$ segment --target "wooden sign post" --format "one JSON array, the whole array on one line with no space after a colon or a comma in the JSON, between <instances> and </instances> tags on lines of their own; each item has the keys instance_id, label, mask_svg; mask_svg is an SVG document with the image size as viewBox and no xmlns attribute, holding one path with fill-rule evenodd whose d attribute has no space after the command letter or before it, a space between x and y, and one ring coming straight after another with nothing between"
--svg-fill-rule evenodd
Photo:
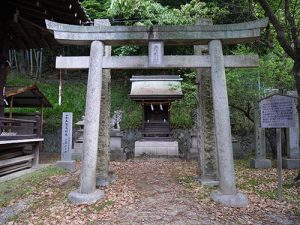
<instances>
[{"instance_id":1,"label":"wooden sign post","mask_svg":"<svg viewBox=\"0 0 300 225\"><path fill-rule=\"evenodd\" d=\"M295 126L295 110L294 97L283 95L276 94L267 97L261 100L260 99L261 128L276 128L276 133L277 155L277 164L278 186L278 198L281 202L283 196L282 185L282 168L281 133L281 128L289 128Z\"/></svg>"}]
</instances>

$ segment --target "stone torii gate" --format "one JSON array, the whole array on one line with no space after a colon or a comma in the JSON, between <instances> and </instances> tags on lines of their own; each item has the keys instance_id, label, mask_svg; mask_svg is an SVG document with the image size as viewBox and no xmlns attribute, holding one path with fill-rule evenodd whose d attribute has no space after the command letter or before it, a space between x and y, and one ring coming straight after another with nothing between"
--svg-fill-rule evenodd
<instances>
[{"instance_id":1,"label":"stone torii gate","mask_svg":"<svg viewBox=\"0 0 300 225\"><path fill-rule=\"evenodd\" d=\"M103 197L103 192L96 189L96 167L100 110L102 75L102 69L156 69L179 68L208 68L211 72L211 81L214 117L214 125L219 173L219 189L210 195L213 200L229 206L236 207L246 206L248 201L245 195L237 191L235 179L232 146L230 119L225 73L225 68L238 68L257 67L259 59L257 55L243 56L223 55L222 45L244 43L251 42L259 38L261 28L267 27L268 19L263 19L250 22L235 24L211 25L167 26L81 26L62 24L50 21L46 21L47 28L53 31L55 39L62 44L83 45L90 45L90 56L68 57L56 57L56 68L65 69L89 69L88 78L85 115L84 148L81 171L81 180L79 190L69 193L69 201L76 203L92 203ZM148 45L148 56L104 56L104 47L115 45L129 45ZM208 55L182 55L170 56L164 55L164 45L208 45Z\"/></svg>"}]
</instances>

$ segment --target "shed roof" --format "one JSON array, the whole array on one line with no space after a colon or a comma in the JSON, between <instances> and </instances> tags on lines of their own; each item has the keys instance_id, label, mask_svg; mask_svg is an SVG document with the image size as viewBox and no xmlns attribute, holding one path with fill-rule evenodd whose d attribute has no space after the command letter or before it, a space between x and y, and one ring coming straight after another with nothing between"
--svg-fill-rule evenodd
<instances>
[{"instance_id":1,"label":"shed roof","mask_svg":"<svg viewBox=\"0 0 300 225\"><path fill-rule=\"evenodd\" d=\"M148 75L146 76L134 76L130 79L132 83L131 92L129 96L131 99L139 101L144 100L173 100L178 99L183 97L182 89L181 88L181 84L182 78L177 75Z\"/></svg>"},{"instance_id":2,"label":"shed roof","mask_svg":"<svg viewBox=\"0 0 300 225\"><path fill-rule=\"evenodd\" d=\"M47 107L52 107L52 105L50 102L38 88L35 84L31 86L23 87L6 87L5 98L9 103L13 96L13 107L42 107L40 106Z\"/></svg>"},{"instance_id":3,"label":"shed roof","mask_svg":"<svg viewBox=\"0 0 300 225\"><path fill-rule=\"evenodd\" d=\"M79 0L0 0L0 37L8 36L8 48L13 49L23 49L47 47L58 45L57 41L53 37L53 36L46 28L45 19L71 24L76 24L78 25L84 23L89 22L89 19L81 5Z\"/></svg>"}]
</instances>

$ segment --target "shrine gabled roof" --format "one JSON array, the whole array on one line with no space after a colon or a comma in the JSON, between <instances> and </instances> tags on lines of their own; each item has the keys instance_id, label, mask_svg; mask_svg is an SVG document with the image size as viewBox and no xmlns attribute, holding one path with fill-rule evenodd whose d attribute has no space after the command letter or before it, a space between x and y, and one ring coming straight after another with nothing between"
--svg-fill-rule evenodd
<instances>
[{"instance_id":1,"label":"shrine gabled roof","mask_svg":"<svg viewBox=\"0 0 300 225\"><path fill-rule=\"evenodd\" d=\"M78 25L90 22L90 20L81 5L79 0L0 0L0 37L6 39L8 43L4 43L10 49L25 49L34 48L51 47L59 44L54 38L52 34L46 28L45 19L58 22Z\"/></svg>"},{"instance_id":2,"label":"shrine gabled roof","mask_svg":"<svg viewBox=\"0 0 300 225\"><path fill-rule=\"evenodd\" d=\"M6 87L5 98L9 103L12 99L12 106L15 107L52 107L52 105L50 102L38 88L35 84L31 86L21 87L9 87L11 86Z\"/></svg>"},{"instance_id":3,"label":"shrine gabled roof","mask_svg":"<svg viewBox=\"0 0 300 225\"><path fill-rule=\"evenodd\" d=\"M182 77L175 75L149 75L147 76L134 76L129 80L132 82L131 91L129 97L134 100L173 100L178 99L183 97L181 85Z\"/></svg>"}]
</instances>

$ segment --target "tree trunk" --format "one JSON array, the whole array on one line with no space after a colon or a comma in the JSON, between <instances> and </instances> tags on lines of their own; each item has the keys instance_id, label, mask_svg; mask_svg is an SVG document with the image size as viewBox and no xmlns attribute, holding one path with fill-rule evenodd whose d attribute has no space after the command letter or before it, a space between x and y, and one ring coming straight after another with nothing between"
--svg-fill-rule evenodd
<instances>
[{"instance_id":1,"label":"tree trunk","mask_svg":"<svg viewBox=\"0 0 300 225\"><path fill-rule=\"evenodd\" d=\"M26 61L26 51L24 50L19 50L17 54L17 56L19 64L19 71L20 75L27 75L28 71L28 63Z\"/></svg>"},{"instance_id":2,"label":"tree trunk","mask_svg":"<svg viewBox=\"0 0 300 225\"><path fill-rule=\"evenodd\" d=\"M5 107L4 99L4 95L3 97L5 87L8 70L9 65L8 62L9 56L8 41L6 37L0 37L0 78L0 117L3 117L4 115L4 105Z\"/></svg>"},{"instance_id":3,"label":"tree trunk","mask_svg":"<svg viewBox=\"0 0 300 225\"><path fill-rule=\"evenodd\" d=\"M299 62L297 62L295 61L293 68L293 73L295 81L297 91L298 95L298 97L299 97L300 97L300 63L300 59ZM298 99L298 103L297 107L298 115L300 115L300 98ZM300 180L300 170L299 168L298 176L294 179L296 180ZM300 126L300 119L299 121L299 128ZM300 140L300 137L299 138Z\"/></svg>"}]
</instances>

